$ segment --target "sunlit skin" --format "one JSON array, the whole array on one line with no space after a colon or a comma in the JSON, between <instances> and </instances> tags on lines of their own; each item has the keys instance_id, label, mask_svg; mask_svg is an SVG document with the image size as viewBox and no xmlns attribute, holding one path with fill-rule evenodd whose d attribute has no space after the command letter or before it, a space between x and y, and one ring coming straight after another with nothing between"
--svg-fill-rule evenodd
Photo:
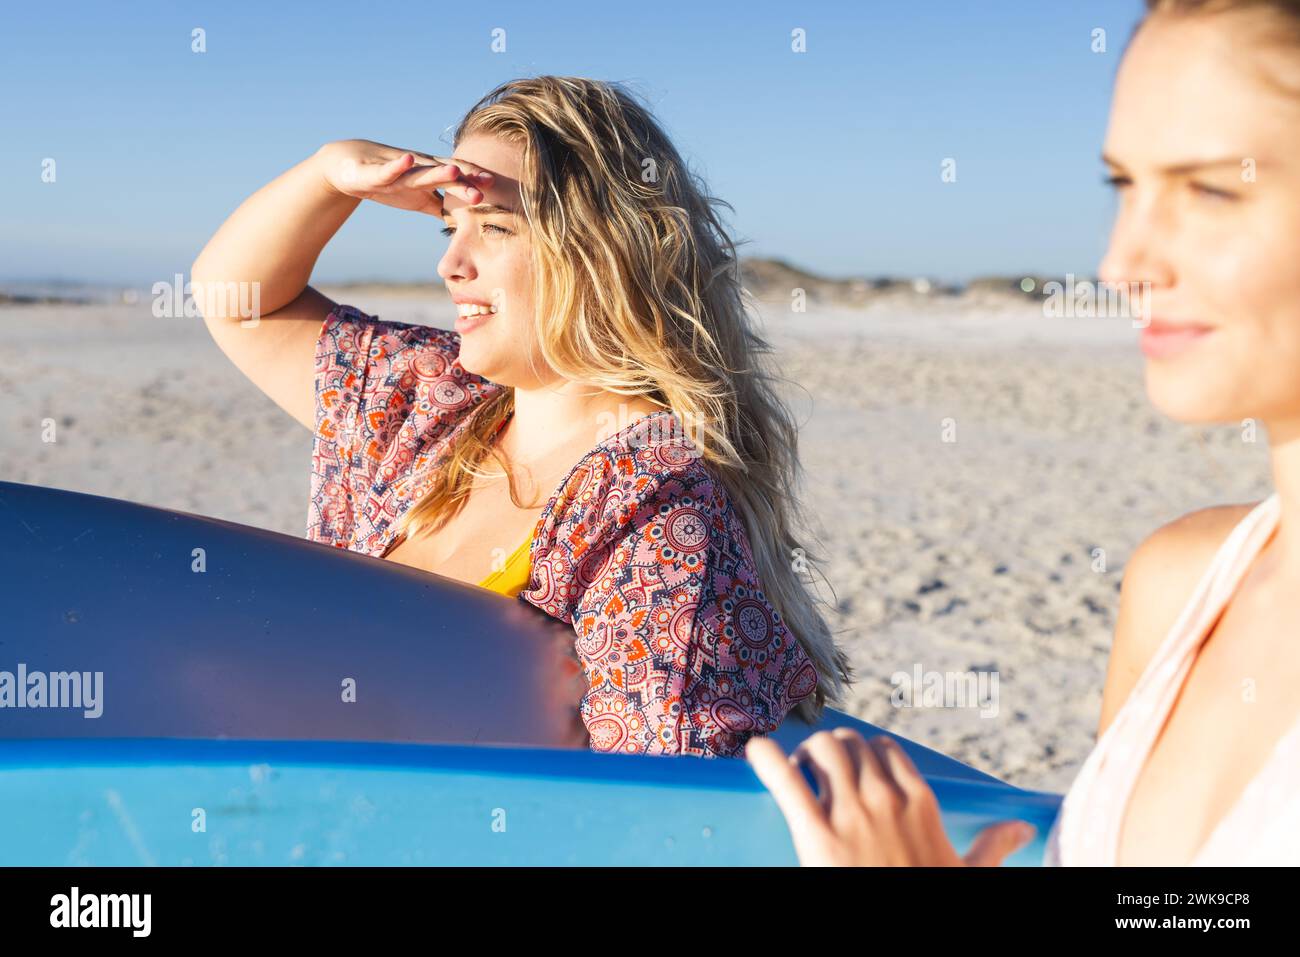
<instances>
[{"instance_id":1,"label":"sunlit skin","mask_svg":"<svg viewBox=\"0 0 1300 957\"><path fill-rule=\"evenodd\" d=\"M528 224L522 210L519 178L522 158L519 148L495 137L480 135L466 137L457 147L453 161L463 160L494 175L478 204L450 194L443 200L443 232L451 240L437 268L451 294L498 304L498 314L462 333L460 359L466 370L515 389L515 412L503 446L526 459L574 444L583 448L571 456L573 460L596 443L599 423L623 423L659 408L648 400L620 396L579 383L567 381L546 366L536 342ZM491 205L513 211L475 211L478 207Z\"/></svg>"},{"instance_id":2,"label":"sunlit skin","mask_svg":"<svg viewBox=\"0 0 1300 957\"><path fill-rule=\"evenodd\" d=\"M484 187L481 202L473 203L449 194L443 201L441 233L450 241L438 264L438 273L452 296L486 300L498 307L498 313L462 335L460 359L466 369L496 382L527 388L557 381L541 364L533 330L533 294L528 225L521 209L518 152L495 138L479 136L466 139L459 147L452 162L470 162L493 173L492 183Z\"/></svg>"},{"instance_id":3,"label":"sunlit skin","mask_svg":"<svg viewBox=\"0 0 1300 957\"><path fill-rule=\"evenodd\" d=\"M1119 864L1189 864L1296 719L1294 687L1300 680L1300 587L1300 366L1300 50L1293 46L1268 47L1257 40L1277 23L1236 13L1214 18L1154 16L1138 32L1119 71L1103 156L1119 195L1114 228L1099 277L1110 284L1149 283L1150 325L1143 333L1148 398L1166 415L1185 423L1256 423L1269 437L1273 480L1283 508L1279 529L1256 558L1217 625L1206 638L1124 810L1118 857ZM746 755L785 813L800 861L806 865L863 864L944 865L997 864L1027 838L1005 822L986 829L963 858L947 840L929 787L897 748L843 729L816 734L789 758L770 739L751 739ZM1249 506L1227 506L1195 512L1149 536L1127 571L1098 735L1108 726L1215 551ZM816 797L796 768L799 762L811 766L819 783ZM1243 676L1259 690L1243 707Z\"/></svg>"},{"instance_id":4,"label":"sunlit skin","mask_svg":"<svg viewBox=\"0 0 1300 957\"><path fill-rule=\"evenodd\" d=\"M1226 18L1156 18L1139 31L1120 68L1103 154L1116 187L1118 204L1110 245L1099 271L1102 281L1116 283L1150 282L1151 325L1191 324L1209 329L1176 354L1147 360L1146 379L1149 398L1158 409L1176 420L1192 423L1238 422L1249 416L1283 429L1273 439L1285 438L1300 419L1300 268L1300 69L1294 51L1242 53L1243 24L1232 28ZM1275 89L1244 63L1252 62L1296 83L1296 96Z\"/></svg>"}]
</instances>

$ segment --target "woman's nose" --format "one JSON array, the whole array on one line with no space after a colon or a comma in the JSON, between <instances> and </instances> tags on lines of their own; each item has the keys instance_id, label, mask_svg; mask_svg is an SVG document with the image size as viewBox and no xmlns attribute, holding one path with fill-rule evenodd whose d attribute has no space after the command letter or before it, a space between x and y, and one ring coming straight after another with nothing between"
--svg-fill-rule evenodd
<instances>
[{"instance_id":1,"label":"woman's nose","mask_svg":"<svg viewBox=\"0 0 1300 957\"><path fill-rule=\"evenodd\" d=\"M1118 211L1106 251L1098 269L1098 277L1105 284L1118 286L1134 283L1148 283L1157 287L1170 285L1173 275L1169 255L1169 243L1156 210L1128 209Z\"/></svg>"},{"instance_id":2,"label":"woman's nose","mask_svg":"<svg viewBox=\"0 0 1300 957\"><path fill-rule=\"evenodd\" d=\"M463 246L457 243L454 236L451 243L440 260L437 269L439 276L445 281L474 280L477 275L471 259L466 253Z\"/></svg>"}]
</instances>

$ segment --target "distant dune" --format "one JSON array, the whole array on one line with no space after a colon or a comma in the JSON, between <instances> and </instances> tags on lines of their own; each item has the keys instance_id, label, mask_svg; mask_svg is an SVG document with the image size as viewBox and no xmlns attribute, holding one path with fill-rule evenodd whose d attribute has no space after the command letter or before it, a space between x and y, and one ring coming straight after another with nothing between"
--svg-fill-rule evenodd
<instances>
[{"instance_id":1,"label":"distant dune","mask_svg":"<svg viewBox=\"0 0 1300 957\"><path fill-rule=\"evenodd\" d=\"M1039 299L1046 282L1065 279L1031 274L977 277L964 284L944 283L928 277L856 277L838 278L819 275L778 258L742 257L741 270L743 285L753 299L770 304L793 302L801 289L802 300L809 305L852 308L922 307L939 300L969 301L984 305L1011 304ZM58 282L0 282L0 306L43 304L83 305L121 303L128 305L152 295L148 286L120 286ZM374 279L358 279L346 281L319 281L314 283L322 292L347 299L378 297L391 300L412 299L448 300L446 289L442 281L402 282ZM1027 291L1022 284L1027 278L1033 282ZM171 284L173 276L158 280Z\"/></svg>"},{"instance_id":2,"label":"distant dune","mask_svg":"<svg viewBox=\"0 0 1300 957\"><path fill-rule=\"evenodd\" d=\"M742 283L751 297L765 303L791 302L799 289L808 305L854 308L874 308L883 306L920 307L938 300L966 300L989 305L1032 301L1041 298L1043 286L1052 280L1064 282L1064 278L1029 274L977 277L963 285L943 283L928 277L826 277L798 267L782 259L745 256L741 261ZM427 297L448 298L443 283L400 283L360 280L340 283L321 283L320 288L353 297L373 295L386 298ZM1022 283L1027 279L1033 282L1027 291Z\"/></svg>"}]
</instances>

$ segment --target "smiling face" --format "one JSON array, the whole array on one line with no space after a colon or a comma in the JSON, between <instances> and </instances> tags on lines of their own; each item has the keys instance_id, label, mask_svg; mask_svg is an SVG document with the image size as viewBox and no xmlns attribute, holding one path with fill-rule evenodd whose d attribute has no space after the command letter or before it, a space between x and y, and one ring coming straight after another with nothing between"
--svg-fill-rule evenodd
<instances>
[{"instance_id":1,"label":"smiling face","mask_svg":"<svg viewBox=\"0 0 1300 957\"><path fill-rule=\"evenodd\" d=\"M1150 282L1150 325L1143 333L1147 391L1152 402L1168 416L1186 422L1223 422L1255 417L1266 424L1300 420L1300 48L1266 44L1259 38L1277 24L1252 12L1212 16L1152 16L1137 33L1119 71L1104 152L1119 195L1116 221L1099 277L1109 283ZM1295 88L1294 94L1278 88L1269 77Z\"/></svg>"},{"instance_id":2,"label":"smiling face","mask_svg":"<svg viewBox=\"0 0 1300 957\"><path fill-rule=\"evenodd\" d=\"M455 157L475 164L494 174L494 179L483 191L482 202L473 206L457 196L447 195L444 202L444 233L451 241L437 268L453 299L483 303L481 317L468 316L473 307L458 306L457 330L462 334L460 360L465 369L502 385L536 387L540 378L530 369L547 370L535 346L530 239L521 204L520 182L521 156L519 148L490 135L467 136L457 147Z\"/></svg>"}]
</instances>

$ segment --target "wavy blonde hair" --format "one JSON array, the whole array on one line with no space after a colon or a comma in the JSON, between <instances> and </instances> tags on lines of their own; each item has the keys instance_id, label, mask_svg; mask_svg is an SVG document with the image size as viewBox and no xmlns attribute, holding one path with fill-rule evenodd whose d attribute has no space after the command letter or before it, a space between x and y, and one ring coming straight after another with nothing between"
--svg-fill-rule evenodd
<instances>
[{"instance_id":1,"label":"wavy blonde hair","mask_svg":"<svg viewBox=\"0 0 1300 957\"><path fill-rule=\"evenodd\" d=\"M794 530L806 523L795 493L801 471L797 453L798 426L774 387L781 379L769 366L770 345L754 331L740 277L736 250L713 207L731 205L709 196L645 106L618 85L574 77L545 76L504 82L472 107L454 130L455 144L472 135L487 134L522 148L521 209L530 226L538 352L560 376L628 396L643 396L688 423L694 452L724 485L743 519L764 592L818 669L817 691L794 709L803 720L817 721L826 703L838 703L853 674L821 612L822 600L795 571L803 558L812 569L821 559ZM440 528L465 505L477 476L508 477L511 499L518 508L530 507L519 501L510 465L493 442L514 409L514 389L507 386L472 411L462 437L439 464L432 484L402 516L407 535ZM490 455L501 471L485 472L480 465Z\"/></svg>"}]
</instances>

